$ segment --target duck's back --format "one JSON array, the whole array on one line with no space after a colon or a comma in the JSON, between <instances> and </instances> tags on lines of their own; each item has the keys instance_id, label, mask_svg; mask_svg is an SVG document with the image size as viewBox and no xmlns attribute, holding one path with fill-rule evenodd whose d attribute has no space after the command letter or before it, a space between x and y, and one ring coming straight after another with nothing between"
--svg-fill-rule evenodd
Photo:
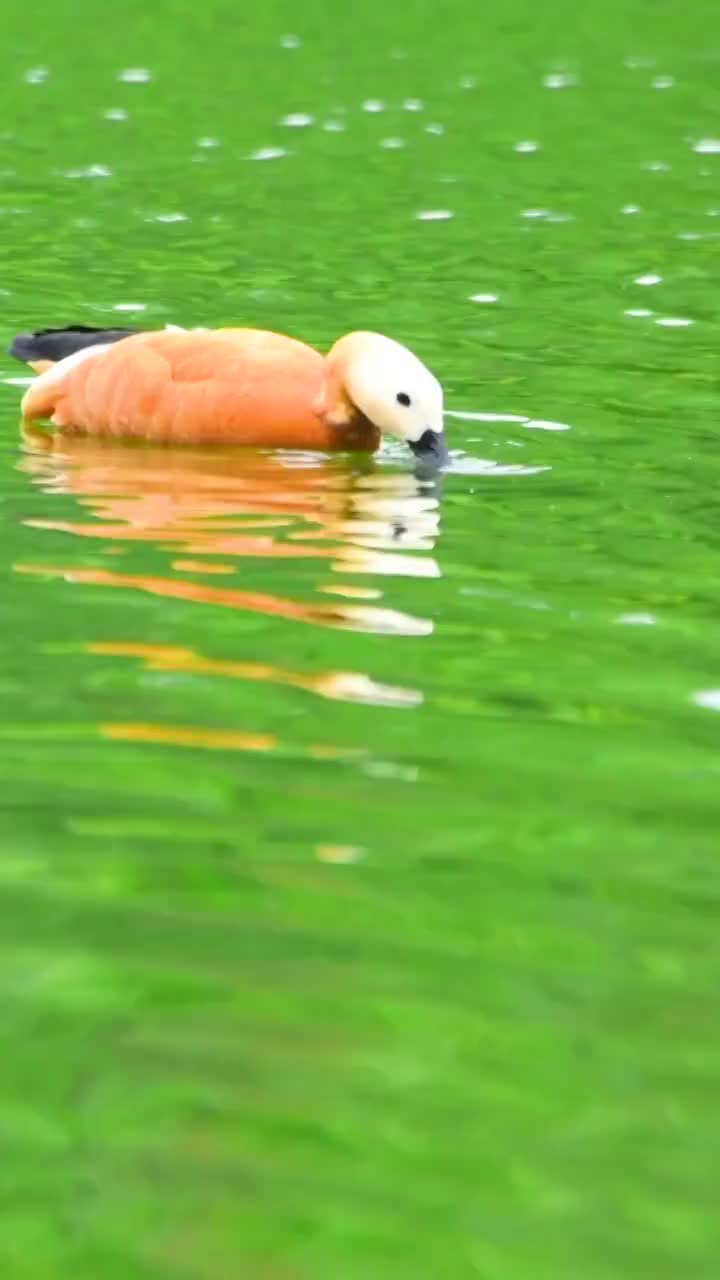
<instances>
[{"instance_id":1,"label":"duck's back","mask_svg":"<svg viewBox=\"0 0 720 1280\"><path fill-rule=\"evenodd\" d=\"M318 417L315 409L324 379L324 359L316 350L292 338L267 331L247 329L143 332L104 348L95 348L55 365L36 380L22 402L25 420L49 419L66 430L96 435L135 436L158 442L240 444L274 447L337 448L337 434Z\"/></svg>"}]
</instances>

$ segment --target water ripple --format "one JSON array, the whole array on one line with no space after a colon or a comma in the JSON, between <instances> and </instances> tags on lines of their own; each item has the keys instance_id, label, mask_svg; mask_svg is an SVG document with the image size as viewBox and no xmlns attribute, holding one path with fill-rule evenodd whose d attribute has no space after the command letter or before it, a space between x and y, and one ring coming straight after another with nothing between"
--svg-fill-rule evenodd
<instances>
[{"instance_id":1,"label":"water ripple","mask_svg":"<svg viewBox=\"0 0 720 1280\"><path fill-rule=\"evenodd\" d=\"M363 673L348 671L329 671L314 673L291 671L272 664L207 658L191 649L177 646L112 642L89 643L86 647L89 653L105 656L136 658L151 672L170 672L273 683L300 689L326 699L398 708L410 708L422 704L423 696L419 690L384 684Z\"/></svg>"},{"instance_id":2,"label":"water ripple","mask_svg":"<svg viewBox=\"0 0 720 1280\"><path fill-rule=\"evenodd\" d=\"M357 605L327 605L306 603L271 594L216 587L197 582L189 582L143 574L122 574L102 569L19 563L13 566L15 573L61 579L71 584L136 590L155 596L263 614L303 623L347 630L399 636L428 636L434 629L432 621L391 609Z\"/></svg>"},{"instance_id":3,"label":"water ripple","mask_svg":"<svg viewBox=\"0 0 720 1280\"><path fill-rule=\"evenodd\" d=\"M517 414L474 411L446 410L446 416L462 420L488 422L507 422L521 424L527 429L554 431L566 431L571 429L569 424L545 419L535 418Z\"/></svg>"}]
</instances>

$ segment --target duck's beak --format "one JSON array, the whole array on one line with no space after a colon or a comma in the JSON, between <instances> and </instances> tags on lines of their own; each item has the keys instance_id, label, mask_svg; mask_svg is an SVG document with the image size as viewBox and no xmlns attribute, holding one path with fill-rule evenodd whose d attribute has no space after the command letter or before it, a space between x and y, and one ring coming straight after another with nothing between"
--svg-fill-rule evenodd
<instances>
[{"instance_id":1,"label":"duck's beak","mask_svg":"<svg viewBox=\"0 0 720 1280\"><path fill-rule=\"evenodd\" d=\"M408 442L415 456L427 465L438 468L446 466L449 460L449 453L445 431L438 431L428 428L417 441Z\"/></svg>"}]
</instances>

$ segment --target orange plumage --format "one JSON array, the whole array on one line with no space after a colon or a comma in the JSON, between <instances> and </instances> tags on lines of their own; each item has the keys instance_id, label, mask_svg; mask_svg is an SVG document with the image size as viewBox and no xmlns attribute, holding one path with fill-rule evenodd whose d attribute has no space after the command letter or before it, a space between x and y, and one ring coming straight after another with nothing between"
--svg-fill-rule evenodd
<instances>
[{"instance_id":1,"label":"orange plumage","mask_svg":"<svg viewBox=\"0 0 720 1280\"><path fill-rule=\"evenodd\" d=\"M73 358L50 366L29 389L22 403L25 421L48 420L65 431L99 436L136 437L159 443L214 444L242 444L262 447L376 450L380 433L360 411L338 398L342 411L328 402L329 368L327 359L307 344L277 333L248 329L228 329L212 331L160 331L133 335L73 363Z\"/></svg>"}]
</instances>

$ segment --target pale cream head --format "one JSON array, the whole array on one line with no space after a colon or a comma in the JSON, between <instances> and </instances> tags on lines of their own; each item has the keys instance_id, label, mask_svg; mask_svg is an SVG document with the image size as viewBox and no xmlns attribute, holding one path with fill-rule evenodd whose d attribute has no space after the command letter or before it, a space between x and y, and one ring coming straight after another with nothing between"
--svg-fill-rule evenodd
<instances>
[{"instance_id":1,"label":"pale cream head","mask_svg":"<svg viewBox=\"0 0 720 1280\"><path fill-rule=\"evenodd\" d=\"M390 338L372 332L355 332L342 337L327 356L328 378L326 393L326 415L330 421L341 423L358 410L383 433L404 441L417 453L446 454L443 426L443 394L441 385L427 367L407 348Z\"/></svg>"}]
</instances>

